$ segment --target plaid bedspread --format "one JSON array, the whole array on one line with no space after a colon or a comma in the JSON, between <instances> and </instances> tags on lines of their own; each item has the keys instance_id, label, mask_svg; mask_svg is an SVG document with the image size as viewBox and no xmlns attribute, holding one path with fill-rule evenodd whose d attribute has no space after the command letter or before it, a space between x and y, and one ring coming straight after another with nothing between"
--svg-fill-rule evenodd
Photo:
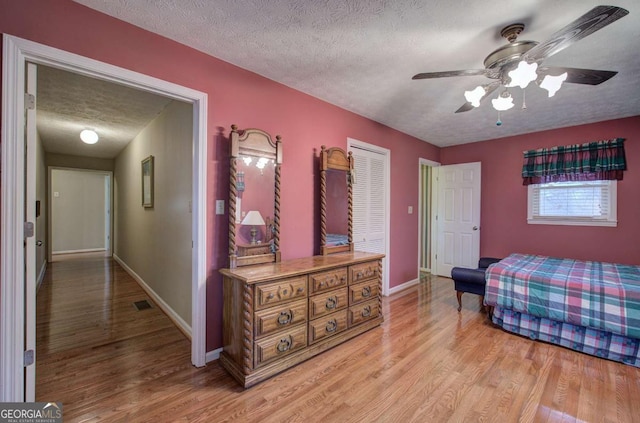
<instances>
[{"instance_id":1,"label":"plaid bedspread","mask_svg":"<svg viewBox=\"0 0 640 423\"><path fill-rule=\"evenodd\" d=\"M485 304L502 307L535 316L609 332L635 338L640 338L640 266L621 265L601 262L585 261L519 254L513 254L488 268L486 274Z\"/></svg>"}]
</instances>

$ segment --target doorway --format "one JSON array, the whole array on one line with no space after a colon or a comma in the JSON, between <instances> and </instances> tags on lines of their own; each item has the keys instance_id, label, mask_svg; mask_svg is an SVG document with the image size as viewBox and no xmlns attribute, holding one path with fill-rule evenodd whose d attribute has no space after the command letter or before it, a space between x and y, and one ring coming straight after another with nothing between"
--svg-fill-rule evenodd
<instances>
[{"instance_id":1,"label":"doorway","mask_svg":"<svg viewBox=\"0 0 640 423\"><path fill-rule=\"evenodd\" d=\"M418 262L419 272L432 273L435 260L435 253L434 232L437 228L435 218L436 214L434 208L436 204L436 197L434 189L437 185L434 182L435 175L434 168L440 166L439 163L425 159L419 158L419 218L418 225L419 231Z\"/></svg>"},{"instance_id":2,"label":"doorway","mask_svg":"<svg viewBox=\"0 0 640 423\"><path fill-rule=\"evenodd\" d=\"M48 261L52 263L57 255L65 254L95 252L103 252L110 257L111 245L111 183L112 173L89 170L50 168L49 175L49 220L51 229L48 244Z\"/></svg>"},{"instance_id":3,"label":"doorway","mask_svg":"<svg viewBox=\"0 0 640 423\"><path fill-rule=\"evenodd\" d=\"M0 352L0 378L4 388L0 401L33 401L33 397L26 396L35 381L35 376L25 378L24 364L25 350L25 338L35 332L35 325L25 323L33 320L33 316L25 317L25 313L34 308L35 296L25 295L26 286L35 286L35 277L25 278L25 203L33 203L25 184L25 143L23 131L25 126L25 98L23 90L26 79L25 70L27 62L53 67L151 92L191 104L193 109L193 162L191 204L192 216L192 291L191 362L196 366L204 366L206 358L205 326L206 294L206 142L207 94L128 70L9 35L3 33L3 88L1 158L2 162L2 187L1 191L2 217L2 244L0 250L1 273L0 278L0 310L2 314Z\"/></svg>"}]
</instances>

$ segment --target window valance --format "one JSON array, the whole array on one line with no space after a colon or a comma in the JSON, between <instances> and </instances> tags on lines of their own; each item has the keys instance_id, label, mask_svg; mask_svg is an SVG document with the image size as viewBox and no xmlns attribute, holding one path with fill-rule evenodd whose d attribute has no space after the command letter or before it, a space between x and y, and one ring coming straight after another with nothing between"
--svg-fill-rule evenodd
<instances>
[{"instance_id":1,"label":"window valance","mask_svg":"<svg viewBox=\"0 0 640 423\"><path fill-rule=\"evenodd\" d=\"M603 180L622 180L626 164L623 137L613 139L566 146L562 146L525 151L522 171L523 185L539 184L554 182Z\"/></svg>"}]
</instances>

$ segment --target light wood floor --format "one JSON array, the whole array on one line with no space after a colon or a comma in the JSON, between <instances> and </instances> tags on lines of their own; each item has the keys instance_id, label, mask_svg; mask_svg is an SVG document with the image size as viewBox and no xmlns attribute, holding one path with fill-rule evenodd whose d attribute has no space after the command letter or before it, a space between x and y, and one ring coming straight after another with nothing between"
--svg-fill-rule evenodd
<instances>
[{"instance_id":1,"label":"light wood floor","mask_svg":"<svg viewBox=\"0 0 640 423\"><path fill-rule=\"evenodd\" d=\"M479 421L511 422L522 421L549 422L640 422L640 369L600 359L510 334L492 326L479 310L478 296L464 294L462 311L458 314L452 280L444 278L424 278L420 284L383 300L384 324L379 327L254 387L244 391L214 361L201 370L190 366L190 343L158 308L136 311L132 303L148 297L112 259L98 257L51 263L37 299L37 401L63 401L64 422L87 421L302 422L456 422Z\"/></svg>"}]
</instances>

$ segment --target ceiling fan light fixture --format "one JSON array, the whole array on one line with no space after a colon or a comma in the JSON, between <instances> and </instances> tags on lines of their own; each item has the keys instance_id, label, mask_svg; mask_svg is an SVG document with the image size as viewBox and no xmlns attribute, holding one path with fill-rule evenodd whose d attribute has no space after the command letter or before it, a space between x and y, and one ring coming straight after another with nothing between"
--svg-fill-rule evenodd
<instances>
[{"instance_id":1,"label":"ceiling fan light fixture","mask_svg":"<svg viewBox=\"0 0 640 423\"><path fill-rule=\"evenodd\" d=\"M469 91L465 91L464 95L466 100L474 107L479 107L481 99L483 98L486 93L486 91L483 86L479 86L474 89L475 90Z\"/></svg>"},{"instance_id":2,"label":"ceiling fan light fixture","mask_svg":"<svg viewBox=\"0 0 640 423\"><path fill-rule=\"evenodd\" d=\"M567 71L562 74L557 76L546 75L540 85L540 87L548 91L548 97L553 97L560 88L562 84L567 78Z\"/></svg>"},{"instance_id":3,"label":"ceiling fan light fixture","mask_svg":"<svg viewBox=\"0 0 640 423\"><path fill-rule=\"evenodd\" d=\"M492 100L492 104L495 110L500 111L505 111L510 109L514 106L513 99L511 95L508 90L504 90L497 98Z\"/></svg>"},{"instance_id":4,"label":"ceiling fan light fixture","mask_svg":"<svg viewBox=\"0 0 640 423\"><path fill-rule=\"evenodd\" d=\"M99 138L98 134L95 131L91 129L85 129L80 132L80 138L84 143L89 144L94 144L98 142Z\"/></svg>"},{"instance_id":5,"label":"ceiling fan light fixture","mask_svg":"<svg viewBox=\"0 0 640 423\"><path fill-rule=\"evenodd\" d=\"M518 86L523 89L527 87L529 83L537 79L538 76L536 72L538 65L537 63L532 63L530 64L523 60L519 62L516 68L508 72L508 75L510 79L509 83L504 86L509 87L514 87Z\"/></svg>"}]
</instances>

